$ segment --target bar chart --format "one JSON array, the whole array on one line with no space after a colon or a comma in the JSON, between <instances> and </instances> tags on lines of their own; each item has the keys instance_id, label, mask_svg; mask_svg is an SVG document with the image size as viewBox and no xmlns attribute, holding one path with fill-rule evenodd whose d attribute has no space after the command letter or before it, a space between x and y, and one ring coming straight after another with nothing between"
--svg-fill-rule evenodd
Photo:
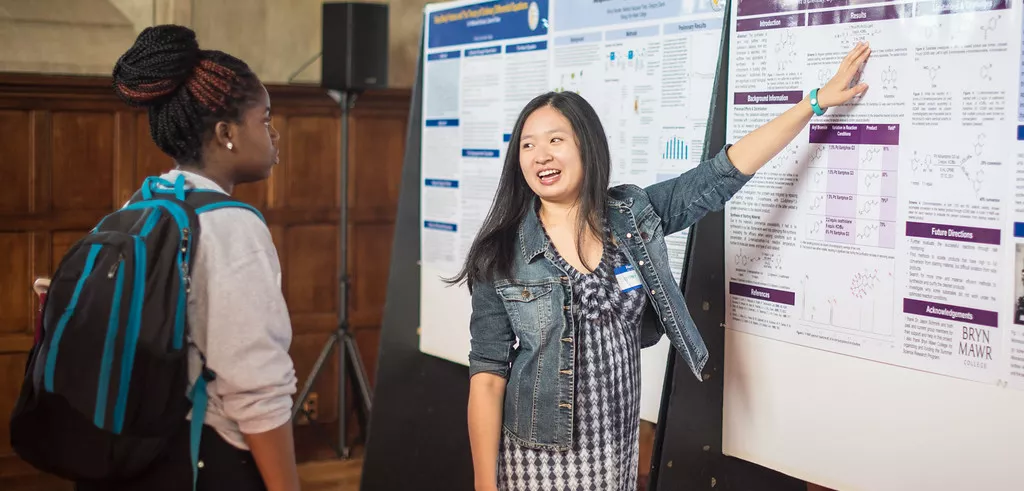
<instances>
[{"instance_id":1,"label":"bar chart","mask_svg":"<svg viewBox=\"0 0 1024 491\"><path fill-rule=\"evenodd\" d=\"M689 160L689 145L683 140L676 136L672 136L664 141L662 149L662 158L668 160Z\"/></svg>"}]
</instances>

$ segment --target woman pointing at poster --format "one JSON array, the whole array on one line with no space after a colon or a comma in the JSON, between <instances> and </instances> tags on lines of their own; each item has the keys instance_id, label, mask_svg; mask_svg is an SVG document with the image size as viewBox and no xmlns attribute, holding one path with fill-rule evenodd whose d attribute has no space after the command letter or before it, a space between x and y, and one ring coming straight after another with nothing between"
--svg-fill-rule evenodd
<instances>
[{"instance_id":1,"label":"woman pointing at poster","mask_svg":"<svg viewBox=\"0 0 1024 491\"><path fill-rule=\"evenodd\" d=\"M655 344L664 333L697 377L709 356L671 274L664 237L693 225L709 212L719 210L762 167L794 139L815 115L847 102L867 90L865 83L849 87L871 53L866 44L859 44L846 55L833 79L791 108L687 173L646 188L626 184L609 189L610 152L600 119L588 102L572 92L550 93L535 98L521 111L512 133L495 200L467 256L464 268L450 283L467 282L472 293L469 428L477 490L632 490L637 486L640 373L640 349Z\"/></svg>"}]
</instances>

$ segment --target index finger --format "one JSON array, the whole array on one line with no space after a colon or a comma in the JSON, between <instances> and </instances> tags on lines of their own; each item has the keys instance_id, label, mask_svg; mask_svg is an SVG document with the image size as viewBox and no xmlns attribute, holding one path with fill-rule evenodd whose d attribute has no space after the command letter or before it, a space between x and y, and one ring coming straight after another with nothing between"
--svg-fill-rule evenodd
<instances>
[{"instance_id":1,"label":"index finger","mask_svg":"<svg viewBox=\"0 0 1024 491\"><path fill-rule=\"evenodd\" d=\"M857 70L859 70L865 63L870 54L870 48L865 44L852 62L850 68Z\"/></svg>"},{"instance_id":2,"label":"index finger","mask_svg":"<svg viewBox=\"0 0 1024 491\"><path fill-rule=\"evenodd\" d=\"M866 43L861 41L852 49L851 49L841 63L840 69L848 68L852 63L855 58L861 54L866 47Z\"/></svg>"}]
</instances>

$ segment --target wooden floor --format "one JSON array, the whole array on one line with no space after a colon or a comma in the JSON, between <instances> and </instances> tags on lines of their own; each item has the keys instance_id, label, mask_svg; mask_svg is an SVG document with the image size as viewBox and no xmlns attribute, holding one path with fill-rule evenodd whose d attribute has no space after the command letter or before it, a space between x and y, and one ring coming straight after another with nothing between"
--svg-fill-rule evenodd
<instances>
[{"instance_id":1,"label":"wooden floor","mask_svg":"<svg viewBox=\"0 0 1024 491\"><path fill-rule=\"evenodd\" d=\"M357 452L350 460L327 460L302 463L299 467L300 478L303 491L359 491L362 462L361 452ZM0 478L0 491L72 491L72 486L68 483L52 479L35 477L31 479L27 478L9 479ZM828 488L808 483L807 491L835 491Z\"/></svg>"},{"instance_id":2,"label":"wooden floor","mask_svg":"<svg viewBox=\"0 0 1024 491\"><path fill-rule=\"evenodd\" d=\"M300 467L300 476L303 491L359 491L362 462L361 456L345 461L336 460L304 463Z\"/></svg>"},{"instance_id":3,"label":"wooden floor","mask_svg":"<svg viewBox=\"0 0 1024 491\"><path fill-rule=\"evenodd\" d=\"M349 460L329 460L303 463L298 467L303 491L359 491L362 462L361 456L357 456ZM0 479L0 491L73 491L71 483L43 476Z\"/></svg>"}]
</instances>

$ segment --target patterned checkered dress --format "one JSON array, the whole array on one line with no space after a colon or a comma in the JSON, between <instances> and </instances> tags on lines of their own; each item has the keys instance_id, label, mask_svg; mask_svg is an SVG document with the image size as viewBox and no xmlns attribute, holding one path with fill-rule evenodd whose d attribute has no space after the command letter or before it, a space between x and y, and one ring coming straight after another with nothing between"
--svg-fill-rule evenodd
<instances>
[{"instance_id":1,"label":"patterned checkered dress","mask_svg":"<svg viewBox=\"0 0 1024 491\"><path fill-rule=\"evenodd\" d=\"M640 322L646 299L642 288L625 293L619 290L613 268L629 263L624 254L605 240L605 256L593 274L582 274L566 262L549 243L559 266L569 273L573 287L577 356L573 447L568 453L519 447L511 438L502 438L498 460L498 488L504 491L631 491L637 489L640 388Z\"/></svg>"}]
</instances>

